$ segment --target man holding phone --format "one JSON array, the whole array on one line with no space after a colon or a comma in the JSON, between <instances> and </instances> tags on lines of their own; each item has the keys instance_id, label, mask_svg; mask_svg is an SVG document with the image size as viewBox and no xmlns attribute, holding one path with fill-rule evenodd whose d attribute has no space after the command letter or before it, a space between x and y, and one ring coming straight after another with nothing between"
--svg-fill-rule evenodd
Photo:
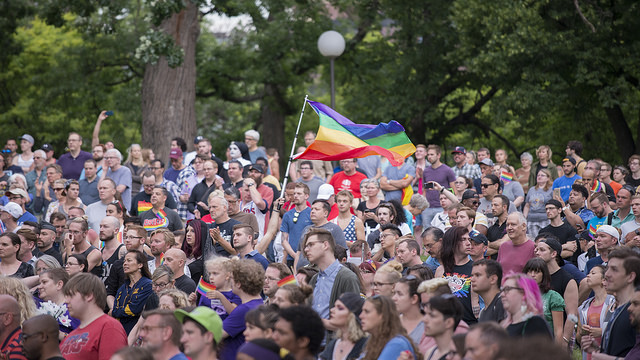
<instances>
[{"instance_id":1,"label":"man holding phone","mask_svg":"<svg viewBox=\"0 0 640 360\"><path fill-rule=\"evenodd\" d=\"M424 189L426 190L424 194L429 203L429 207L422 212L422 224L430 224L434 216L438 213L444 211L440 205L439 192L433 188L433 184L430 182L436 182L444 188L453 188L456 177L455 174L451 168L441 162L441 148L437 145L432 144L427 147L427 160L432 166L425 168L423 173Z\"/></svg>"}]
</instances>

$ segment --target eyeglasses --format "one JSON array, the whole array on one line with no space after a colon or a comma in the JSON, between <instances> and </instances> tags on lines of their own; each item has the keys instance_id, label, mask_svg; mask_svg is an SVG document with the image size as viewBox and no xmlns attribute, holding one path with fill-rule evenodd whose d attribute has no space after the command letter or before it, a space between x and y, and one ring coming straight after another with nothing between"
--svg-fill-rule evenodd
<instances>
[{"instance_id":1,"label":"eyeglasses","mask_svg":"<svg viewBox=\"0 0 640 360\"><path fill-rule=\"evenodd\" d=\"M158 288L163 288L167 286L168 284L168 282L160 283L154 282L153 281L152 286Z\"/></svg>"},{"instance_id":2,"label":"eyeglasses","mask_svg":"<svg viewBox=\"0 0 640 360\"><path fill-rule=\"evenodd\" d=\"M496 185L494 184L481 184L481 187L484 188L488 188L490 186Z\"/></svg>"},{"instance_id":3,"label":"eyeglasses","mask_svg":"<svg viewBox=\"0 0 640 360\"><path fill-rule=\"evenodd\" d=\"M394 234L383 233L379 236L381 238L379 239L383 239L391 236L394 236Z\"/></svg>"},{"instance_id":4,"label":"eyeglasses","mask_svg":"<svg viewBox=\"0 0 640 360\"><path fill-rule=\"evenodd\" d=\"M12 196L8 198L11 200L17 200L22 199L22 196Z\"/></svg>"},{"instance_id":5,"label":"eyeglasses","mask_svg":"<svg viewBox=\"0 0 640 360\"><path fill-rule=\"evenodd\" d=\"M510 292L508 291L514 290L523 291L523 288L511 286L505 286L499 289L503 293Z\"/></svg>"},{"instance_id":6,"label":"eyeglasses","mask_svg":"<svg viewBox=\"0 0 640 360\"><path fill-rule=\"evenodd\" d=\"M307 167L301 167L300 170L311 170L311 168Z\"/></svg>"},{"instance_id":7,"label":"eyeglasses","mask_svg":"<svg viewBox=\"0 0 640 360\"><path fill-rule=\"evenodd\" d=\"M141 239L144 237L140 236L128 236L128 235L124 237L125 240L134 239Z\"/></svg>"},{"instance_id":8,"label":"eyeglasses","mask_svg":"<svg viewBox=\"0 0 640 360\"><path fill-rule=\"evenodd\" d=\"M474 206L479 204L479 201L475 200L471 202L472 206L473 204Z\"/></svg>"},{"instance_id":9,"label":"eyeglasses","mask_svg":"<svg viewBox=\"0 0 640 360\"><path fill-rule=\"evenodd\" d=\"M57 191L61 191L65 189L63 188L53 188L53 190L57 192Z\"/></svg>"},{"instance_id":10,"label":"eyeglasses","mask_svg":"<svg viewBox=\"0 0 640 360\"><path fill-rule=\"evenodd\" d=\"M305 249L312 247L313 245L317 243L321 243L323 241L309 241L305 243L304 248Z\"/></svg>"},{"instance_id":11,"label":"eyeglasses","mask_svg":"<svg viewBox=\"0 0 640 360\"><path fill-rule=\"evenodd\" d=\"M75 263L67 262L65 265L65 267L76 266L80 265L78 264L80 263Z\"/></svg>"},{"instance_id":12,"label":"eyeglasses","mask_svg":"<svg viewBox=\"0 0 640 360\"><path fill-rule=\"evenodd\" d=\"M162 168L160 167L149 167L150 170L154 171Z\"/></svg>"}]
</instances>

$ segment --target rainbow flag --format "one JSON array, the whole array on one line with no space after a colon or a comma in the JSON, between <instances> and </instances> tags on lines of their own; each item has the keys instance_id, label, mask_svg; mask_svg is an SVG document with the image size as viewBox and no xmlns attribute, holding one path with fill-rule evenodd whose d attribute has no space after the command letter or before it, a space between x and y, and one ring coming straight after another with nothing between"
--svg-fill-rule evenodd
<instances>
[{"instance_id":1,"label":"rainbow flag","mask_svg":"<svg viewBox=\"0 0 640 360\"><path fill-rule=\"evenodd\" d=\"M280 287L290 284L295 285L297 285L297 281L294 275L290 275L286 277L277 282L277 286Z\"/></svg>"},{"instance_id":2,"label":"rainbow flag","mask_svg":"<svg viewBox=\"0 0 640 360\"><path fill-rule=\"evenodd\" d=\"M144 220L143 225L144 229L150 232L157 229L167 227L168 225L168 219L164 210L159 210L154 219L148 219Z\"/></svg>"},{"instance_id":3,"label":"rainbow flag","mask_svg":"<svg viewBox=\"0 0 640 360\"><path fill-rule=\"evenodd\" d=\"M509 171L502 170L501 173L500 179L506 184L511 183L509 182L513 181L514 175L508 172Z\"/></svg>"},{"instance_id":4,"label":"rainbow flag","mask_svg":"<svg viewBox=\"0 0 640 360\"><path fill-rule=\"evenodd\" d=\"M308 104L312 107L319 116L320 124L315 141L302 153L294 156L295 159L324 160L328 161L355 158L361 158L373 155L381 155L387 158L392 166L400 166L406 158L413 154L416 149L407 136L404 127L396 121L376 125L364 124L356 124L329 107L321 103L307 100Z\"/></svg>"},{"instance_id":5,"label":"rainbow flag","mask_svg":"<svg viewBox=\"0 0 640 360\"><path fill-rule=\"evenodd\" d=\"M216 286L208 283L201 277L201 278L197 286L197 287L196 291L201 294L201 295L206 296L207 292L211 291L216 290Z\"/></svg>"},{"instance_id":6,"label":"rainbow flag","mask_svg":"<svg viewBox=\"0 0 640 360\"><path fill-rule=\"evenodd\" d=\"M402 190L402 205L404 206L408 205L414 193L413 188L411 184L410 184ZM408 174L402 179L406 179L410 176Z\"/></svg>"},{"instance_id":7,"label":"rainbow flag","mask_svg":"<svg viewBox=\"0 0 640 360\"><path fill-rule=\"evenodd\" d=\"M589 234L593 240L595 238L597 231L597 230L600 225L595 225L594 227L594 224L590 224L589 227Z\"/></svg>"},{"instance_id":8,"label":"rainbow flag","mask_svg":"<svg viewBox=\"0 0 640 360\"><path fill-rule=\"evenodd\" d=\"M160 265L163 265L165 260L164 255L164 253L161 253L160 258Z\"/></svg>"},{"instance_id":9,"label":"rainbow flag","mask_svg":"<svg viewBox=\"0 0 640 360\"><path fill-rule=\"evenodd\" d=\"M139 201L138 204L138 213L141 213L149 210L152 208L152 204L149 202L143 201Z\"/></svg>"},{"instance_id":10,"label":"rainbow flag","mask_svg":"<svg viewBox=\"0 0 640 360\"><path fill-rule=\"evenodd\" d=\"M604 185L598 180L594 180L593 184L591 188L591 192L606 192L604 188Z\"/></svg>"}]
</instances>

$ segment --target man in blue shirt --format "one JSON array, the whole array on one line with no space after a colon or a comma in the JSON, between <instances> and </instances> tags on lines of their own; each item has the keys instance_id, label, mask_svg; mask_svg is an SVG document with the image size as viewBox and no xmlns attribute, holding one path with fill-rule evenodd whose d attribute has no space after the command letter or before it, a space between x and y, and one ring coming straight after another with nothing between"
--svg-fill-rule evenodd
<instances>
[{"instance_id":1,"label":"man in blue shirt","mask_svg":"<svg viewBox=\"0 0 640 360\"><path fill-rule=\"evenodd\" d=\"M294 265L294 258L296 254L301 236L305 227L312 224L310 217L311 210L307 203L310 192L309 188L306 184L300 183L296 183L294 190L294 197L293 202L295 207L284 214L280 230L282 234L281 237L282 245L285 251L287 265L291 267Z\"/></svg>"},{"instance_id":2,"label":"man in blue shirt","mask_svg":"<svg viewBox=\"0 0 640 360\"><path fill-rule=\"evenodd\" d=\"M254 232L251 226L247 224L238 224L233 227L233 245L240 258L251 259L261 264L265 270L269 266L269 261L254 249Z\"/></svg>"},{"instance_id":3,"label":"man in blue shirt","mask_svg":"<svg viewBox=\"0 0 640 360\"><path fill-rule=\"evenodd\" d=\"M554 180L552 188L554 189L560 189L560 194L562 199L565 203L568 201L573 183L577 180L582 178L575 173L576 161L571 157L562 159L562 165L564 176L558 178Z\"/></svg>"}]
</instances>

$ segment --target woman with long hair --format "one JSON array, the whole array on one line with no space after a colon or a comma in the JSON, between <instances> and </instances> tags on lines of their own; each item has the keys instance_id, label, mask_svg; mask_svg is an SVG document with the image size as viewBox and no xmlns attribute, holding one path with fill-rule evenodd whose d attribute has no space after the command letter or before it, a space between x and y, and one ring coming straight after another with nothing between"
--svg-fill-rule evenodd
<instances>
[{"instance_id":1,"label":"woman with long hair","mask_svg":"<svg viewBox=\"0 0 640 360\"><path fill-rule=\"evenodd\" d=\"M203 246L207 238L207 224L201 220L197 219L188 220L185 230L185 239L182 244L181 248L184 252L187 258L186 264L187 264L191 273L191 277L194 282L198 283L204 271L204 258L207 258L214 254L204 254Z\"/></svg>"},{"instance_id":2,"label":"woman with long hair","mask_svg":"<svg viewBox=\"0 0 640 360\"><path fill-rule=\"evenodd\" d=\"M558 172L556 164L553 163L552 158L552 151L548 145L542 145L537 148L536 152L536 156L539 160L531 166L530 174L528 181L529 186L536 183L536 179L538 172L542 169L546 169L550 171L552 181L558 178Z\"/></svg>"},{"instance_id":3,"label":"woman with long hair","mask_svg":"<svg viewBox=\"0 0 640 360\"><path fill-rule=\"evenodd\" d=\"M130 169L132 177L132 184L131 188L132 194L137 194L140 190L142 183L142 175L148 168L149 163L145 163L142 153L142 147L138 144L132 144L127 150L128 155L127 159L123 165L124 166Z\"/></svg>"},{"instance_id":4,"label":"woman with long hair","mask_svg":"<svg viewBox=\"0 0 640 360\"><path fill-rule=\"evenodd\" d=\"M0 276L0 294L12 296L18 303L20 310L20 324L37 314L37 308L33 297L28 288L22 280L14 277Z\"/></svg>"},{"instance_id":5,"label":"woman with long hair","mask_svg":"<svg viewBox=\"0 0 640 360\"><path fill-rule=\"evenodd\" d=\"M367 201L360 202L356 210L356 214L363 222L365 226L365 236L367 236L378 226L378 220L376 214L376 210L382 201L378 196L380 189L378 181L375 179L364 179L361 183L361 188L364 187L367 198Z\"/></svg>"},{"instance_id":6,"label":"woman with long hair","mask_svg":"<svg viewBox=\"0 0 640 360\"><path fill-rule=\"evenodd\" d=\"M394 293L392 298L400 315L400 319L403 326L415 344L419 344L424 332L424 324L421 319L423 314L420 307L421 301L418 291L420 281L415 275L409 275L399 279L394 288Z\"/></svg>"},{"instance_id":7,"label":"woman with long hair","mask_svg":"<svg viewBox=\"0 0 640 360\"><path fill-rule=\"evenodd\" d=\"M34 271L33 266L19 260L18 257L21 245L21 239L16 233L6 232L0 235L0 275L19 278L26 278L34 275Z\"/></svg>"},{"instance_id":8,"label":"woman with long hair","mask_svg":"<svg viewBox=\"0 0 640 360\"><path fill-rule=\"evenodd\" d=\"M334 359L339 360L344 360L359 359L367 339L366 334L362 329L358 318L361 313L364 300L358 293L346 292L339 297L330 311L330 315L329 319L325 321L325 325L330 331L334 331L334 338L328 343L323 352L319 355L319 359L326 360Z\"/></svg>"},{"instance_id":9,"label":"woman with long hair","mask_svg":"<svg viewBox=\"0 0 640 360\"><path fill-rule=\"evenodd\" d=\"M394 303L389 297L383 296L374 296L367 299L364 304L360 315L362 330L370 334L365 350L364 360L382 359L383 360L396 360L400 354L406 351L410 352L413 358L418 358L419 351L410 339L402 324Z\"/></svg>"},{"instance_id":10,"label":"woman with long hair","mask_svg":"<svg viewBox=\"0 0 640 360\"><path fill-rule=\"evenodd\" d=\"M50 222L50 217L53 212L58 212L62 204L66 202L66 194L65 190L66 186L66 183L65 179L56 179L51 186L55 194L55 200L51 201L48 206L44 216L45 221ZM67 217L67 212L63 214Z\"/></svg>"},{"instance_id":11,"label":"woman with long hair","mask_svg":"<svg viewBox=\"0 0 640 360\"><path fill-rule=\"evenodd\" d=\"M523 269L523 272L535 280L539 287L543 304L543 314L545 319L552 329L556 342L562 345L564 340L562 338L564 323L564 318L563 314L565 309L565 302L561 295L555 291L551 289L551 277L547 265L543 259L537 257L528 260Z\"/></svg>"},{"instance_id":12,"label":"woman with long hair","mask_svg":"<svg viewBox=\"0 0 640 360\"><path fill-rule=\"evenodd\" d=\"M523 213L527 221L527 235L532 238L536 237L541 229L547 226L550 222L546 215L545 204L553 198L552 187L553 182L550 171L547 169L542 169L538 171L535 183L530 183L531 185L525 199L525 203Z\"/></svg>"},{"instance_id":13,"label":"woman with long hair","mask_svg":"<svg viewBox=\"0 0 640 360\"><path fill-rule=\"evenodd\" d=\"M84 209L86 208L79 197L80 188L78 180L61 181L55 180L53 189L58 189L61 182L63 187L60 199L51 203L50 203L45 216L46 221L50 221L50 217L53 212L60 212L68 217L69 211L72 207L78 207Z\"/></svg>"},{"instance_id":14,"label":"woman with long hair","mask_svg":"<svg viewBox=\"0 0 640 360\"><path fill-rule=\"evenodd\" d=\"M152 293L152 286L151 275L148 269L146 256L141 251L133 250L127 253L124 258L123 267L124 274L127 278L124 283L118 290L114 303L112 312L112 316L120 321L128 335L137 322L149 297Z\"/></svg>"},{"instance_id":15,"label":"woman with long hair","mask_svg":"<svg viewBox=\"0 0 640 360\"><path fill-rule=\"evenodd\" d=\"M281 308L284 308L297 305L310 305L310 297L313 293L313 288L308 285L300 285L288 284L278 288L275 293L271 303L276 305Z\"/></svg>"},{"instance_id":16,"label":"woman with long hair","mask_svg":"<svg viewBox=\"0 0 640 360\"><path fill-rule=\"evenodd\" d=\"M610 309L615 303L615 297L607 293L604 287L604 274L606 270L605 266L601 265L596 265L590 271L586 278L586 283L589 289L593 292L594 296L587 299L578 307L578 330L576 334L576 341L579 345L583 336L589 336L593 338L593 342L596 346L600 346L602 337L603 329ZM592 354L583 351L583 359L587 360L591 360Z\"/></svg>"},{"instance_id":17,"label":"woman with long hair","mask_svg":"<svg viewBox=\"0 0 640 360\"><path fill-rule=\"evenodd\" d=\"M473 183L470 180L470 179L464 176L458 176L454 182L454 193L459 201L462 201L462 196L465 190L469 189L473 187Z\"/></svg>"},{"instance_id":18,"label":"woman with long hair","mask_svg":"<svg viewBox=\"0 0 640 360\"><path fill-rule=\"evenodd\" d=\"M525 337L541 335L551 338L552 334L547 323L543 317L543 303L538 285L535 280L527 275L519 273L515 273L506 276L502 281L501 294L501 298L504 308L507 313L507 317L503 323L506 328L508 334L513 337Z\"/></svg>"}]
</instances>

